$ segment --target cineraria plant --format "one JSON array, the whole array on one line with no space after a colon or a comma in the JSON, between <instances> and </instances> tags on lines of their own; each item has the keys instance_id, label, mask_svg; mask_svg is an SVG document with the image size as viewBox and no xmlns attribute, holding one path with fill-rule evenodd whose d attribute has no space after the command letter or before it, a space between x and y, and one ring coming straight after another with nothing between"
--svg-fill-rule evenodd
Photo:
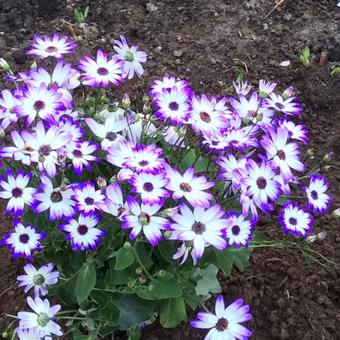
<instances>
[{"instance_id":1,"label":"cineraria plant","mask_svg":"<svg viewBox=\"0 0 340 340\"><path fill-rule=\"evenodd\" d=\"M188 81L167 75L155 80L142 100L143 108L131 103L127 93L120 101L113 90L126 81L143 74L143 64L148 57L136 46L130 47L124 37L116 40L112 52L97 51L94 56L85 56L77 63L70 55L77 46L69 38L56 34L51 37L34 36L32 47L26 54L39 58L29 71L15 73L7 66L7 86L0 99L0 119L4 142L0 152L3 164L0 185L0 197L7 201L7 213L13 215L14 227L2 240L15 257L24 257L28 261L18 279L19 286L24 288L31 311L18 313L15 332L20 339L45 339L71 332L74 339L103 337L118 330L127 330L130 335L136 335L142 327L158 319L162 327L173 327L186 320L189 311L204 308L191 323L192 327L209 329L205 339L247 339L252 332L240 324L251 319L249 308L240 298L226 308L222 294L217 299L214 313L208 312L205 302L215 294L223 292L216 277L219 271L231 276L233 265L243 270L248 263L252 248L287 244L304 248L306 236L312 232L313 216L324 214L330 202L327 181L320 173L322 165L310 170L301 159L301 144L307 143L307 129L294 120L303 111L291 87L282 92L276 91L277 83L260 80L258 88L246 82L234 82L234 96L219 98L193 92ZM262 214L277 214L284 234L279 240L266 241L255 228ZM54 64L44 64L44 58L55 60ZM50 304L48 297L64 306ZM57 321L67 319L63 326L63 331Z\"/></svg>"}]
</instances>

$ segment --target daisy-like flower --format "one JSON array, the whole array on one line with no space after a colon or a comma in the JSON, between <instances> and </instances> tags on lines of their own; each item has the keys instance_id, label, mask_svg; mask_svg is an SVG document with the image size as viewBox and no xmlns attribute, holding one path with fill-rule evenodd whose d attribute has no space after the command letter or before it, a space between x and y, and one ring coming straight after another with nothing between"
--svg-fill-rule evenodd
<instances>
[{"instance_id":1,"label":"daisy-like flower","mask_svg":"<svg viewBox=\"0 0 340 340\"><path fill-rule=\"evenodd\" d=\"M35 188L27 187L29 182L32 177L32 173L25 174L22 170L18 170L16 174L14 175L11 169L7 169L6 173L7 177L7 180L5 180L0 177L0 185L3 189L0 193L0 197L4 199L9 199L7 206L6 212L10 214L11 213L15 215L20 215L24 212L24 208L25 204L31 206L34 201L33 194L37 191Z\"/></svg>"},{"instance_id":2,"label":"daisy-like flower","mask_svg":"<svg viewBox=\"0 0 340 340\"><path fill-rule=\"evenodd\" d=\"M35 329L22 329L18 327L16 330L17 335L20 340L38 340L42 339L49 340L52 339L47 337L42 338L40 335L38 335Z\"/></svg>"},{"instance_id":3,"label":"daisy-like flower","mask_svg":"<svg viewBox=\"0 0 340 340\"><path fill-rule=\"evenodd\" d=\"M92 250L96 249L101 240L105 235L105 231L95 227L99 224L100 218L96 215L90 213L86 215L80 214L78 219L69 219L66 223L59 226L61 229L67 233L66 239L70 241L72 248L78 251L92 249Z\"/></svg>"},{"instance_id":4,"label":"daisy-like flower","mask_svg":"<svg viewBox=\"0 0 340 340\"><path fill-rule=\"evenodd\" d=\"M58 305L51 306L48 300L46 299L43 300L38 297L34 297L34 301L31 297L27 297L27 302L33 312L18 312L19 324L20 329L31 329L35 331L37 335L41 337L53 335L61 336L63 334L59 325L53 321L53 319L62 306Z\"/></svg>"},{"instance_id":5,"label":"daisy-like flower","mask_svg":"<svg viewBox=\"0 0 340 340\"><path fill-rule=\"evenodd\" d=\"M172 126L167 126L162 130L162 134L164 137L164 139L168 144L182 148L186 147L186 142L184 137L187 130L187 126L182 126L181 128Z\"/></svg>"},{"instance_id":6,"label":"daisy-like flower","mask_svg":"<svg viewBox=\"0 0 340 340\"><path fill-rule=\"evenodd\" d=\"M303 186L302 189L306 194L308 199L308 207L311 208L314 213L324 214L328 209L328 207L331 202L331 197L325 193L328 189L329 185L327 180L322 176L318 174L314 174L310 176L310 181L309 186Z\"/></svg>"},{"instance_id":7,"label":"daisy-like flower","mask_svg":"<svg viewBox=\"0 0 340 340\"><path fill-rule=\"evenodd\" d=\"M121 133L128 127L128 120L122 115L116 115L113 117L107 118L103 124L98 123L98 122L91 118L86 118L85 121L88 126L95 136L101 139L101 146L103 150L107 150L110 147L117 143L125 140Z\"/></svg>"},{"instance_id":8,"label":"daisy-like flower","mask_svg":"<svg viewBox=\"0 0 340 340\"><path fill-rule=\"evenodd\" d=\"M141 196L142 203L151 205L156 204L160 204L170 195L168 191L164 188L168 184L169 180L164 172L162 172L157 174L145 173L134 174L128 182L133 186L132 192L139 193Z\"/></svg>"},{"instance_id":9,"label":"daisy-like flower","mask_svg":"<svg viewBox=\"0 0 340 340\"><path fill-rule=\"evenodd\" d=\"M34 205L34 211L38 214L49 209L49 219L52 221L59 219L63 217L69 217L74 215L75 211L74 209L75 203L71 198L73 194L73 190L69 187L66 186L54 188L51 180L46 176L41 176L41 190L33 196L36 201Z\"/></svg>"},{"instance_id":10,"label":"daisy-like flower","mask_svg":"<svg viewBox=\"0 0 340 340\"><path fill-rule=\"evenodd\" d=\"M33 35L34 41L32 44L32 48L27 52L27 55L36 55L40 58L43 59L51 56L59 59L63 58L63 54L71 54L76 47L76 43L72 41L66 36L61 36L56 33L51 37L46 35L43 38L38 35Z\"/></svg>"},{"instance_id":11,"label":"daisy-like flower","mask_svg":"<svg viewBox=\"0 0 340 340\"><path fill-rule=\"evenodd\" d=\"M59 272L57 271L53 271L54 265L55 264L49 263L44 265L37 270L32 264L26 264L24 267L25 275L20 275L16 278L19 282L19 287L23 287L26 294L30 289L34 288L34 292L35 296L39 296L40 293L44 297L48 292L48 287L58 282Z\"/></svg>"},{"instance_id":12,"label":"daisy-like flower","mask_svg":"<svg viewBox=\"0 0 340 340\"><path fill-rule=\"evenodd\" d=\"M112 215L120 218L120 219L127 213L129 208L127 204L128 203L124 203L123 196L121 188L118 183L114 182L107 186L105 190L105 204L101 205L102 210Z\"/></svg>"},{"instance_id":13,"label":"daisy-like flower","mask_svg":"<svg viewBox=\"0 0 340 340\"><path fill-rule=\"evenodd\" d=\"M210 329L204 340L234 340L238 339L247 340L252 334L252 332L241 324L252 319L252 315L249 311L250 309L249 305L245 305L243 299L238 299L226 308L222 294L216 298L215 313L199 312L197 315L197 320L191 321L191 326L195 328L206 329Z\"/></svg>"},{"instance_id":14,"label":"daisy-like flower","mask_svg":"<svg viewBox=\"0 0 340 340\"><path fill-rule=\"evenodd\" d=\"M18 117L23 117L27 116L26 121L26 125L29 126L34 121L37 116L42 119L47 121L54 122L54 115L56 115L60 109L61 109L65 106L61 101L61 94L57 92L53 89L48 89L46 84L42 83L38 88L29 86L24 92L23 96L19 97L20 105L16 108Z\"/></svg>"},{"instance_id":15,"label":"daisy-like flower","mask_svg":"<svg viewBox=\"0 0 340 340\"><path fill-rule=\"evenodd\" d=\"M209 136L217 134L223 129L228 128L229 124L229 120L227 116L224 111L218 110L216 108L216 100L209 100L204 94L200 97L194 96L191 99L191 104L190 117L189 121L192 125L192 127L196 132L200 131L205 135Z\"/></svg>"},{"instance_id":16,"label":"daisy-like flower","mask_svg":"<svg viewBox=\"0 0 340 340\"><path fill-rule=\"evenodd\" d=\"M259 87L260 97L266 97L273 92L275 88L278 85L274 82L266 81L262 79L260 80L259 81Z\"/></svg>"},{"instance_id":17,"label":"daisy-like flower","mask_svg":"<svg viewBox=\"0 0 340 340\"><path fill-rule=\"evenodd\" d=\"M93 213L98 210L101 210L101 205L105 203L105 197L101 190L96 190L95 185L91 182L87 181L87 182L82 183L77 186L73 189L74 193L72 197L76 202L76 206L77 210L82 212L86 214L89 213Z\"/></svg>"},{"instance_id":18,"label":"daisy-like flower","mask_svg":"<svg viewBox=\"0 0 340 340\"><path fill-rule=\"evenodd\" d=\"M84 85L88 85L92 87L102 87L107 88L111 82L114 86L118 86L123 80L123 71L124 63L116 55L110 59L108 55L103 50L98 50L96 56L96 60L95 60L88 56L86 56L81 60L79 65L79 69L84 72L82 75L82 82Z\"/></svg>"},{"instance_id":19,"label":"daisy-like flower","mask_svg":"<svg viewBox=\"0 0 340 340\"><path fill-rule=\"evenodd\" d=\"M18 117L16 112L16 108L20 105L20 101L17 98L11 91L7 90L3 90L2 92L1 90L0 107L0 113L1 127L4 131L10 125L17 122L18 121Z\"/></svg>"},{"instance_id":20,"label":"daisy-like flower","mask_svg":"<svg viewBox=\"0 0 340 340\"><path fill-rule=\"evenodd\" d=\"M238 95L246 96L251 90L252 86L246 81L233 81L233 86L235 90Z\"/></svg>"},{"instance_id":21,"label":"daisy-like flower","mask_svg":"<svg viewBox=\"0 0 340 340\"><path fill-rule=\"evenodd\" d=\"M165 160L162 156L162 149L157 147L154 143L149 145L138 145L133 148L133 156L125 161L122 165L138 173L144 172L147 173L157 173L164 169Z\"/></svg>"},{"instance_id":22,"label":"daisy-like flower","mask_svg":"<svg viewBox=\"0 0 340 340\"><path fill-rule=\"evenodd\" d=\"M129 211L122 219L122 229L131 229L130 238L134 240L137 236L142 231L145 236L151 244L152 246L156 246L162 238L162 230L169 230L169 224L168 220L162 217L154 216L158 213L162 206L161 204L157 204L149 205L143 204L139 205L137 201L132 197L128 196L127 200Z\"/></svg>"},{"instance_id":23,"label":"daisy-like flower","mask_svg":"<svg viewBox=\"0 0 340 340\"><path fill-rule=\"evenodd\" d=\"M153 104L157 107L155 114L157 118L163 121L170 120L172 124L176 125L180 125L187 122L188 118L189 118L190 106L188 99L191 94L189 88L181 89L176 88L178 87L174 87L168 91L169 90L163 90L163 92L156 95L153 100Z\"/></svg>"},{"instance_id":24,"label":"daisy-like flower","mask_svg":"<svg viewBox=\"0 0 340 340\"><path fill-rule=\"evenodd\" d=\"M305 144L307 144L308 138L308 131L305 126L306 125L296 125L294 122L286 120L281 121L281 119L278 123L280 127L285 127L288 131L288 132L290 138L298 140Z\"/></svg>"},{"instance_id":25,"label":"daisy-like flower","mask_svg":"<svg viewBox=\"0 0 340 340\"><path fill-rule=\"evenodd\" d=\"M186 92L190 89L189 87L189 83L185 80L176 79L175 77L171 76L164 76L162 80L155 80L151 86L150 90L150 94L153 96L161 95L166 91L170 92L172 88L176 87L179 91L184 90L182 91Z\"/></svg>"},{"instance_id":26,"label":"daisy-like flower","mask_svg":"<svg viewBox=\"0 0 340 340\"><path fill-rule=\"evenodd\" d=\"M2 245L6 245L11 250L13 254L13 258L20 257L26 257L30 259L32 258L32 253L34 250L39 251L42 249L40 241L47 236L43 233L39 233L36 227L29 225L24 225L18 221L14 221L14 232L11 233L7 233L5 237L1 242Z\"/></svg>"},{"instance_id":27,"label":"daisy-like flower","mask_svg":"<svg viewBox=\"0 0 340 340\"><path fill-rule=\"evenodd\" d=\"M272 209L269 203L269 199L276 201L279 195L279 183L274 180L275 173L273 169L269 164L263 163L259 166L253 159L248 159L246 166L247 176L241 180L242 185L243 185L248 189L249 195L251 195L254 202L259 208L265 211Z\"/></svg>"},{"instance_id":28,"label":"daisy-like flower","mask_svg":"<svg viewBox=\"0 0 340 340\"><path fill-rule=\"evenodd\" d=\"M194 207L202 207L207 208L211 205L209 202L213 200L213 195L204 191L214 186L216 184L213 182L209 182L205 176L195 176L195 172L193 168L188 168L183 175L180 172L168 165L166 165L166 171L167 175L170 180L166 187L168 189L173 192L172 197L175 201L183 197Z\"/></svg>"},{"instance_id":29,"label":"daisy-like flower","mask_svg":"<svg viewBox=\"0 0 340 340\"><path fill-rule=\"evenodd\" d=\"M280 221L279 221L282 226L283 232L290 233L296 237L301 236L305 238L307 233L312 231L313 219L311 215L304 209L300 208L297 203L293 204L293 203L289 201L283 206L283 211L279 213Z\"/></svg>"},{"instance_id":30,"label":"daisy-like flower","mask_svg":"<svg viewBox=\"0 0 340 340\"><path fill-rule=\"evenodd\" d=\"M299 103L295 101L295 97L289 97L286 99L274 93L270 93L269 98L264 101L263 106L272 108L287 115L300 115L302 111L303 111L301 106L300 103Z\"/></svg>"},{"instance_id":31,"label":"daisy-like flower","mask_svg":"<svg viewBox=\"0 0 340 340\"><path fill-rule=\"evenodd\" d=\"M79 176L83 173L83 167L85 167L89 172L92 168L90 162L94 162L98 161L98 158L92 154L97 150L98 150L98 146L96 144L86 141L82 141L84 142L80 142L73 144L68 144L66 147L67 156L72 162L75 173Z\"/></svg>"},{"instance_id":32,"label":"daisy-like flower","mask_svg":"<svg viewBox=\"0 0 340 340\"><path fill-rule=\"evenodd\" d=\"M147 54L142 51L138 51L138 46L136 45L129 47L125 37L121 35L119 40L114 40L115 44L114 49L118 55L120 60L122 60L124 64L123 67L124 73L127 75L128 79L132 79L135 73L140 78L144 71L141 63L145 63L147 59Z\"/></svg>"},{"instance_id":33,"label":"daisy-like flower","mask_svg":"<svg viewBox=\"0 0 340 340\"><path fill-rule=\"evenodd\" d=\"M84 131L80 124L78 120L78 117L75 119L69 116L65 117L65 119L61 119L61 116L58 117L59 121L56 125L60 130L60 131L68 133L71 139L70 142L79 142L82 137L84 136Z\"/></svg>"},{"instance_id":34,"label":"daisy-like flower","mask_svg":"<svg viewBox=\"0 0 340 340\"><path fill-rule=\"evenodd\" d=\"M252 238L252 231L254 223L248 220L245 220L244 216L240 215L238 216L236 212L230 212L227 216L228 222L228 226L226 232L226 236L228 241L228 245L233 245L237 248L239 248L241 244L245 247L249 246L248 245L248 241Z\"/></svg>"},{"instance_id":35,"label":"daisy-like flower","mask_svg":"<svg viewBox=\"0 0 340 340\"><path fill-rule=\"evenodd\" d=\"M224 249L227 245L227 243L223 236L226 229L228 221L225 217L225 213L217 203L207 209L200 207L196 207L193 212L186 204L182 203L180 205L180 212L171 217L174 222L171 226L172 233L169 239L192 242L193 249L191 254L192 254L194 265L203 255L205 247L212 246L220 250Z\"/></svg>"},{"instance_id":36,"label":"daisy-like flower","mask_svg":"<svg viewBox=\"0 0 340 340\"><path fill-rule=\"evenodd\" d=\"M280 127L275 130L270 127L267 131L268 134L263 137L260 143L265 150L267 155L268 160L272 160L273 166L280 168L281 174L285 181L288 182L293 176L291 169L293 169L300 172L304 171L304 166L300 159L300 153L298 145L295 143L287 143L289 135L288 130L284 127Z\"/></svg>"},{"instance_id":37,"label":"daisy-like flower","mask_svg":"<svg viewBox=\"0 0 340 340\"><path fill-rule=\"evenodd\" d=\"M234 98L230 98L230 103L236 112L240 117L245 118L251 119L254 117L256 117L259 107L261 101L260 100L257 93L253 92L248 100L245 96L241 95L239 96L239 100L238 100Z\"/></svg>"}]
</instances>

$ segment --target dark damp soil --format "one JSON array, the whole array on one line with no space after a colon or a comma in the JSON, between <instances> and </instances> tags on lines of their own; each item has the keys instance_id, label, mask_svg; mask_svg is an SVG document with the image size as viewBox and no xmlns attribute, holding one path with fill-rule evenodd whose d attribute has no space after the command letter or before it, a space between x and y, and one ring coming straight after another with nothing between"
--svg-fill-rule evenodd
<instances>
[{"instance_id":1,"label":"dark damp soil","mask_svg":"<svg viewBox=\"0 0 340 340\"><path fill-rule=\"evenodd\" d=\"M145 74L138 82L131 97L136 98L144 93L151 80L167 72L190 80L195 90L223 96L230 83L241 71L252 83L261 78L277 81L283 88L294 84L305 108L302 118L310 130L310 147L314 148L315 157L309 164L314 165L328 152L335 152L335 160L328 174L333 198L332 210L340 206L340 195L338 189L340 181L340 75L332 77L329 72L332 65L340 64L340 11L335 0L318 0L282 1L282 5L267 17L267 13L275 6L275 0L165 0L161 1L133 0L60 1L28 0L0 0L0 55L18 67L26 67L31 63L23 54L33 33L51 33L59 31L73 36L81 46L79 53L90 53L98 47L111 50L111 40L123 33L131 41L141 45L149 56ZM340 339L340 267L325 267L317 263L308 263L298 249L272 250L261 249L254 252L251 266L243 272L234 271L232 278L221 278L225 298L229 301L241 296L251 305L254 318L248 325L254 332L254 339L333 340ZM12 262L6 249L0 249L0 312L15 314L23 305L23 294L13 285L16 276L22 269L22 262ZM326 216L316 222L315 232L327 231L327 239L313 244L312 249L340 265L340 221ZM170 339L177 340L202 338L205 332L193 331L188 325L182 325L173 330L164 330L156 323L144 330L142 339L147 340ZM86 25L76 25L73 13L74 8L84 8L90 4L90 13ZM310 67L303 66L298 59L299 52L308 45L313 56ZM278 228L275 220L266 217L257 228L269 232ZM2 208L0 235L11 228L11 221ZM0 329L6 324L3 313L0 319ZM282 67L280 62L290 60L290 66Z\"/></svg>"}]
</instances>

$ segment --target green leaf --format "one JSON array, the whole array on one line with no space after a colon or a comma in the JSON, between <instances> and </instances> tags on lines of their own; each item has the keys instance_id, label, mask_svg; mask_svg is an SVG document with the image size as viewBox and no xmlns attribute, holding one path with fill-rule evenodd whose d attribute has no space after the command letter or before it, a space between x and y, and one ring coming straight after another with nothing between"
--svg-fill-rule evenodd
<instances>
[{"instance_id":1,"label":"green leaf","mask_svg":"<svg viewBox=\"0 0 340 340\"><path fill-rule=\"evenodd\" d=\"M234 248L235 249L230 249L230 251L234 259L234 262L238 268L242 271L249 265L250 256L252 252L252 250L250 249L242 248L238 249Z\"/></svg>"},{"instance_id":2,"label":"green leaf","mask_svg":"<svg viewBox=\"0 0 340 340\"><path fill-rule=\"evenodd\" d=\"M200 295L206 295L210 293L220 293L221 291L221 287L218 280L217 279L218 268L211 264L210 265L203 269L199 272L199 276L201 277L197 282L196 288L195 289L197 294Z\"/></svg>"},{"instance_id":3,"label":"green leaf","mask_svg":"<svg viewBox=\"0 0 340 340\"><path fill-rule=\"evenodd\" d=\"M177 297L179 298L169 299L161 302L160 309L160 322L163 327L168 328L172 328L177 326L180 322L188 320L187 319L186 311L185 307L185 303L183 297Z\"/></svg>"},{"instance_id":4,"label":"green leaf","mask_svg":"<svg viewBox=\"0 0 340 340\"><path fill-rule=\"evenodd\" d=\"M136 295L120 294L115 294L113 300L120 312L120 317L118 327L121 330L126 330L132 327L137 326L146 321L151 317L155 308L155 303L152 301L148 301L140 298Z\"/></svg>"},{"instance_id":5,"label":"green leaf","mask_svg":"<svg viewBox=\"0 0 340 340\"><path fill-rule=\"evenodd\" d=\"M228 276L231 272L233 267L234 261L233 257L230 253L225 250L224 251L220 251L216 250L216 254L217 262L218 267L222 270L224 274Z\"/></svg>"},{"instance_id":6,"label":"green leaf","mask_svg":"<svg viewBox=\"0 0 340 340\"><path fill-rule=\"evenodd\" d=\"M251 249L243 248L238 249L236 248L228 248L222 251L216 250L216 259L217 259L216 263L220 269L224 272L225 275L230 275L233 265L236 265L242 272L249 264L250 256L252 251Z\"/></svg>"},{"instance_id":7,"label":"green leaf","mask_svg":"<svg viewBox=\"0 0 340 340\"><path fill-rule=\"evenodd\" d=\"M182 289L176 279L174 275L170 273L165 273L165 276L157 279L156 281L152 281L151 285L148 287L152 287L151 292L152 295L157 299L161 299L174 298L182 296L183 292Z\"/></svg>"},{"instance_id":8,"label":"green leaf","mask_svg":"<svg viewBox=\"0 0 340 340\"><path fill-rule=\"evenodd\" d=\"M192 166L196 158L196 155L195 150L193 147L183 158L181 161L180 165L183 170L188 168Z\"/></svg>"},{"instance_id":9,"label":"green leaf","mask_svg":"<svg viewBox=\"0 0 340 340\"><path fill-rule=\"evenodd\" d=\"M105 305L104 307L99 310L99 318L100 320L104 320L109 322L110 326L114 326L118 325L120 315L120 311L112 301L108 301Z\"/></svg>"},{"instance_id":10,"label":"green leaf","mask_svg":"<svg viewBox=\"0 0 340 340\"><path fill-rule=\"evenodd\" d=\"M75 294L76 277L73 278L63 283L59 285L58 285L56 290L57 294L63 303L67 305L71 305L77 302L77 300Z\"/></svg>"},{"instance_id":11,"label":"green leaf","mask_svg":"<svg viewBox=\"0 0 340 340\"><path fill-rule=\"evenodd\" d=\"M134 263L135 259L134 253L132 248L129 248L123 247L119 249L116 255L116 259L115 270L123 270L129 267Z\"/></svg>"},{"instance_id":12,"label":"green leaf","mask_svg":"<svg viewBox=\"0 0 340 340\"><path fill-rule=\"evenodd\" d=\"M75 292L78 304L82 303L87 297L88 297L95 286L96 282L96 270L93 264L89 264L81 270L78 275L76 283Z\"/></svg>"}]
</instances>

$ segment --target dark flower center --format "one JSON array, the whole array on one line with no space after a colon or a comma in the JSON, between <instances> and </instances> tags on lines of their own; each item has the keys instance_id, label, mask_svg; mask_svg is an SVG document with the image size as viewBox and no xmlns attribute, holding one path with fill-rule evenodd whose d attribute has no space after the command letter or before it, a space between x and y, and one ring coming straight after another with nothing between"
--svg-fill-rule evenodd
<instances>
[{"instance_id":1,"label":"dark flower center","mask_svg":"<svg viewBox=\"0 0 340 340\"><path fill-rule=\"evenodd\" d=\"M84 200L86 204L91 205L93 205L94 201L94 199L90 197L86 197L88 198L84 198L86 199Z\"/></svg>"},{"instance_id":2,"label":"dark flower center","mask_svg":"<svg viewBox=\"0 0 340 340\"><path fill-rule=\"evenodd\" d=\"M251 117L256 117L257 113L257 112L253 110L249 110L251 111L248 111L248 116Z\"/></svg>"},{"instance_id":3,"label":"dark flower center","mask_svg":"<svg viewBox=\"0 0 340 340\"><path fill-rule=\"evenodd\" d=\"M36 112L37 110L38 112L44 109L45 107L45 103L43 101L39 100L35 102L33 106Z\"/></svg>"},{"instance_id":4,"label":"dark flower center","mask_svg":"<svg viewBox=\"0 0 340 340\"><path fill-rule=\"evenodd\" d=\"M103 67L99 67L97 70L97 73L102 76L104 76L108 74L109 73L107 69L108 68Z\"/></svg>"},{"instance_id":5,"label":"dark flower center","mask_svg":"<svg viewBox=\"0 0 340 340\"><path fill-rule=\"evenodd\" d=\"M108 132L106 135L106 139L110 140L108 141L113 141L117 138L117 134L114 132Z\"/></svg>"},{"instance_id":6,"label":"dark flower center","mask_svg":"<svg viewBox=\"0 0 340 340\"><path fill-rule=\"evenodd\" d=\"M88 227L85 225L79 225L77 229L77 230L80 235L84 235L87 234L88 230Z\"/></svg>"},{"instance_id":7,"label":"dark flower center","mask_svg":"<svg viewBox=\"0 0 340 340\"><path fill-rule=\"evenodd\" d=\"M49 53L52 53L58 51L57 47L53 46L50 46L46 48L45 51Z\"/></svg>"},{"instance_id":8,"label":"dark flower center","mask_svg":"<svg viewBox=\"0 0 340 340\"><path fill-rule=\"evenodd\" d=\"M143 212L139 215L138 220L141 225L148 225L150 223L151 219L151 218L147 213Z\"/></svg>"},{"instance_id":9,"label":"dark flower center","mask_svg":"<svg viewBox=\"0 0 340 340\"><path fill-rule=\"evenodd\" d=\"M232 232L234 236L235 234L235 236L239 235L240 231L240 227L238 225L234 225L232 228Z\"/></svg>"},{"instance_id":10,"label":"dark flower center","mask_svg":"<svg viewBox=\"0 0 340 340\"><path fill-rule=\"evenodd\" d=\"M43 285L45 281L45 277L41 274L38 274L33 277L33 282L34 284L39 286Z\"/></svg>"},{"instance_id":11,"label":"dark flower center","mask_svg":"<svg viewBox=\"0 0 340 340\"><path fill-rule=\"evenodd\" d=\"M150 163L148 161L144 160L140 161L138 164L140 165L138 166L144 167L148 165Z\"/></svg>"},{"instance_id":12,"label":"dark flower center","mask_svg":"<svg viewBox=\"0 0 340 340\"><path fill-rule=\"evenodd\" d=\"M297 219L293 217L292 217L290 218L289 219L289 223L294 226L297 225Z\"/></svg>"},{"instance_id":13,"label":"dark flower center","mask_svg":"<svg viewBox=\"0 0 340 340\"><path fill-rule=\"evenodd\" d=\"M63 201L62 200L62 195L59 191L55 191L53 192L52 192L50 197L51 201L55 203Z\"/></svg>"},{"instance_id":14,"label":"dark flower center","mask_svg":"<svg viewBox=\"0 0 340 340\"><path fill-rule=\"evenodd\" d=\"M209 123L211 122L211 118L209 114L208 113L203 111L204 112L200 112L200 115L199 113L201 120L204 122Z\"/></svg>"},{"instance_id":15,"label":"dark flower center","mask_svg":"<svg viewBox=\"0 0 340 340\"><path fill-rule=\"evenodd\" d=\"M267 182L265 178L264 177L260 177L256 180L258 181L256 182L259 189L265 189L267 185Z\"/></svg>"},{"instance_id":16,"label":"dark flower center","mask_svg":"<svg viewBox=\"0 0 340 340\"><path fill-rule=\"evenodd\" d=\"M275 105L278 109L282 110L284 107L285 106L281 103L276 103Z\"/></svg>"},{"instance_id":17,"label":"dark flower center","mask_svg":"<svg viewBox=\"0 0 340 340\"><path fill-rule=\"evenodd\" d=\"M173 101L174 102L170 102L169 105L169 109L173 111L177 111L179 107L178 103Z\"/></svg>"},{"instance_id":18,"label":"dark flower center","mask_svg":"<svg viewBox=\"0 0 340 340\"><path fill-rule=\"evenodd\" d=\"M192 231L193 231L197 234L203 234L201 233L205 232L205 225L203 223L199 222L195 222L192 226Z\"/></svg>"},{"instance_id":19,"label":"dark flower center","mask_svg":"<svg viewBox=\"0 0 340 340\"><path fill-rule=\"evenodd\" d=\"M318 198L318 194L314 189L312 192L311 190L311 195L312 199L317 200Z\"/></svg>"},{"instance_id":20,"label":"dark flower center","mask_svg":"<svg viewBox=\"0 0 340 340\"><path fill-rule=\"evenodd\" d=\"M18 198L16 197L21 197L23 192L21 188L16 187L16 188L13 189L12 192L13 197Z\"/></svg>"},{"instance_id":21,"label":"dark flower center","mask_svg":"<svg viewBox=\"0 0 340 340\"><path fill-rule=\"evenodd\" d=\"M147 192L151 192L154 188L153 184L149 182L146 182L145 184L144 182L143 189L144 190Z\"/></svg>"},{"instance_id":22,"label":"dark flower center","mask_svg":"<svg viewBox=\"0 0 340 340\"><path fill-rule=\"evenodd\" d=\"M224 318L220 318L217 323L216 325L216 329L221 332L222 332L228 328L228 321Z\"/></svg>"},{"instance_id":23,"label":"dark flower center","mask_svg":"<svg viewBox=\"0 0 340 340\"><path fill-rule=\"evenodd\" d=\"M185 192L190 192L192 191L192 187L187 183L181 183L180 185L180 189Z\"/></svg>"},{"instance_id":24,"label":"dark flower center","mask_svg":"<svg viewBox=\"0 0 340 340\"><path fill-rule=\"evenodd\" d=\"M39 152L40 156L48 156L52 150L50 146L48 145L44 145L39 148Z\"/></svg>"},{"instance_id":25,"label":"dark flower center","mask_svg":"<svg viewBox=\"0 0 340 340\"><path fill-rule=\"evenodd\" d=\"M77 149L76 149L72 152L74 156L74 157L79 158L81 158L83 155L81 151Z\"/></svg>"},{"instance_id":26,"label":"dark flower center","mask_svg":"<svg viewBox=\"0 0 340 340\"><path fill-rule=\"evenodd\" d=\"M277 155L281 160L285 160L286 156L284 151L283 150L279 150L277 153Z\"/></svg>"},{"instance_id":27,"label":"dark flower center","mask_svg":"<svg viewBox=\"0 0 340 340\"><path fill-rule=\"evenodd\" d=\"M21 234L19 237L20 242L24 244L27 244L28 243L30 238L28 234Z\"/></svg>"}]
</instances>

